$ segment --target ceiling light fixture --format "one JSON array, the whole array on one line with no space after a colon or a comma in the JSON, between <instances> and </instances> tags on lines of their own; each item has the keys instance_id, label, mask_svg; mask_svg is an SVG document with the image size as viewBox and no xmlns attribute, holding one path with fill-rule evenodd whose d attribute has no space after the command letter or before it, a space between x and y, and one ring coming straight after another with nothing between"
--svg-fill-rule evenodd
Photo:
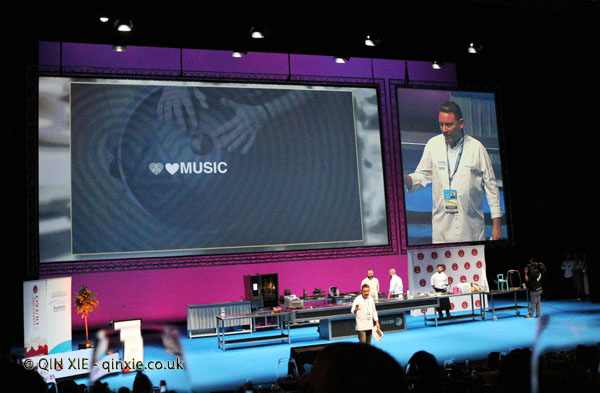
<instances>
[{"instance_id":1,"label":"ceiling light fixture","mask_svg":"<svg viewBox=\"0 0 600 393\"><path fill-rule=\"evenodd\" d=\"M471 54L475 54L479 53L483 50L483 46L480 44L478 44L471 42L468 47L467 51Z\"/></svg>"},{"instance_id":2,"label":"ceiling light fixture","mask_svg":"<svg viewBox=\"0 0 600 393\"><path fill-rule=\"evenodd\" d=\"M432 68L438 70L443 68L443 62L435 61L433 61L432 66Z\"/></svg>"},{"instance_id":3,"label":"ceiling light fixture","mask_svg":"<svg viewBox=\"0 0 600 393\"><path fill-rule=\"evenodd\" d=\"M103 23L107 23L109 21L109 17L107 16L100 16L99 19L99 21Z\"/></svg>"},{"instance_id":4,"label":"ceiling light fixture","mask_svg":"<svg viewBox=\"0 0 600 393\"><path fill-rule=\"evenodd\" d=\"M126 18L121 18L123 19L117 19L114 24L115 27L118 31L123 32L131 32L133 28L133 25L131 20Z\"/></svg>"},{"instance_id":5,"label":"ceiling light fixture","mask_svg":"<svg viewBox=\"0 0 600 393\"><path fill-rule=\"evenodd\" d=\"M114 52L120 52L118 53L125 52L127 50L127 46L123 45L113 45L112 49L113 49Z\"/></svg>"},{"instance_id":6,"label":"ceiling light fixture","mask_svg":"<svg viewBox=\"0 0 600 393\"><path fill-rule=\"evenodd\" d=\"M378 46L381 42L381 41L378 37L371 35L366 35L365 38L364 42L366 46L373 47Z\"/></svg>"},{"instance_id":7,"label":"ceiling light fixture","mask_svg":"<svg viewBox=\"0 0 600 393\"><path fill-rule=\"evenodd\" d=\"M349 62L350 58L346 57L334 57L336 63L339 64L343 64Z\"/></svg>"},{"instance_id":8,"label":"ceiling light fixture","mask_svg":"<svg viewBox=\"0 0 600 393\"><path fill-rule=\"evenodd\" d=\"M250 36L255 39L264 39L267 33L266 29L262 28L260 28L252 27L250 31Z\"/></svg>"},{"instance_id":9,"label":"ceiling light fixture","mask_svg":"<svg viewBox=\"0 0 600 393\"><path fill-rule=\"evenodd\" d=\"M237 58L241 58L245 56L246 54L246 52L240 51L233 51L232 53L232 57Z\"/></svg>"}]
</instances>

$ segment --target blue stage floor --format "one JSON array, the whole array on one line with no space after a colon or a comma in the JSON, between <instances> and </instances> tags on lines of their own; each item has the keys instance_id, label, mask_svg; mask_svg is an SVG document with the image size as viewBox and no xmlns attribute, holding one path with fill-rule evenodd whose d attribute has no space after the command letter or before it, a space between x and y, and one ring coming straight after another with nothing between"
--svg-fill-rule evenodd
<instances>
[{"instance_id":1,"label":"blue stage floor","mask_svg":"<svg viewBox=\"0 0 600 393\"><path fill-rule=\"evenodd\" d=\"M497 312L498 320L492 320L490 313L487 320L471 319L449 323L441 323L438 327L424 325L423 317L407 317L407 331L386 334L381 341L372 344L389 353L404 366L412 355L421 349L433 354L441 364L450 359L456 362L485 359L490 352L506 352L518 348L535 348L543 351L573 348L579 344L594 345L600 343L600 305L582 301L543 301L543 315L549 316L549 322L536 339L540 318L525 319L526 309L521 309L521 315L516 317L514 309ZM290 358L290 347L323 344L344 341L358 341L354 337L344 340L328 341L320 339L316 326L291 328L291 344L276 344L228 349L224 352L217 348L217 337L209 337L189 339L182 330L182 342L188 374L172 371L145 371L156 387L160 380L166 380L169 388L181 392L191 388L195 392L215 392L233 390L250 380L256 385L270 386L276 379L279 359ZM132 387L134 375L120 375L108 378L111 389L117 390L121 386ZM146 349L145 358L161 357L161 353L153 353L151 349ZM245 335L235 335L239 339Z\"/></svg>"}]
</instances>

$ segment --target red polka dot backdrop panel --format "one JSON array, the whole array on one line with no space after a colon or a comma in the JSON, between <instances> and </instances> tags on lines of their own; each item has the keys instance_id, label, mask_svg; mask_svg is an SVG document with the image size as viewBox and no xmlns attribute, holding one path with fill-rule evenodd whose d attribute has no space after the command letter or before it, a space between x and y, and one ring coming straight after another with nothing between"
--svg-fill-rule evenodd
<instances>
[{"instance_id":1,"label":"red polka dot backdrop panel","mask_svg":"<svg viewBox=\"0 0 600 393\"><path fill-rule=\"evenodd\" d=\"M438 265L442 266L450 284L449 292L467 293L470 287L475 283L483 292L489 288L486 277L485 251L483 245L467 245L463 246L445 247L432 249L408 250L408 262L409 282L408 288L413 296L423 295L433 292L431 284L431 277L437 270ZM471 295L450 297L451 304L455 312L471 310ZM478 295L473 297L475 309L481 307ZM411 315L423 315L423 310L414 310ZM427 309L427 314L433 314L434 308Z\"/></svg>"}]
</instances>

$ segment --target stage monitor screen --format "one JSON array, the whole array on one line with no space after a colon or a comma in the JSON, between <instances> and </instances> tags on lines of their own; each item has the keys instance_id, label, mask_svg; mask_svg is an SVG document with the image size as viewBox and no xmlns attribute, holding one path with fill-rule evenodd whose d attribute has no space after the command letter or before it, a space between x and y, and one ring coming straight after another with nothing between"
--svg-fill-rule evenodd
<instances>
[{"instance_id":1,"label":"stage monitor screen","mask_svg":"<svg viewBox=\"0 0 600 393\"><path fill-rule=\"evenodd\" d=\"M495 93L397 87L396 92L399 127L400 131L406 223L406 246L471 242L498 241L509 238L498 126Z\"/></svg>"},{"instance_id":2,"label":"stage monitor screen","mask_svg":"<svg viewBox=\"0 0 600 393\"><path fill-rule=\"evenodd\" d=\"M231 82L175 81L39 77L39 251L41 263L117 259L248 253L267 251L306 250L389 245L377 88L372 87L318 86Z\"/></svg>"}]
</instances>

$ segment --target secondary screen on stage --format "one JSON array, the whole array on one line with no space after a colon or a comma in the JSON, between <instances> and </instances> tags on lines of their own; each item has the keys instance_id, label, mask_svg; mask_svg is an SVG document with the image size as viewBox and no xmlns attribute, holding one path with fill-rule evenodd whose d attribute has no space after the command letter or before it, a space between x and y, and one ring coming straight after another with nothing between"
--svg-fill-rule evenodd
<instances>
[{"instance_id":1,"label":"secondary screen on stage","mask_svg":"<svg viewBox=\"0 0 600 393\"><path fill-rule=\"evenodd\" d=\"M508 239L507 217L495 97L494 93L426 89L397 87L396 92L401 144L406 222L406 237L408 246L450 243L472 242Z\"/></svg>"},{"instance_id":2,"label":"secondary screen on stage","mask_svg":"<svg viewBox=\"0 0 600 393\"><path fill-rule=\"evenodd\" d=\"M301 250L389 245L377 94L376 88L265 84L39 77L39 250L41 263L50 262L192 255L230 254L266 251Z\"/></svg>"}]
</instances>

